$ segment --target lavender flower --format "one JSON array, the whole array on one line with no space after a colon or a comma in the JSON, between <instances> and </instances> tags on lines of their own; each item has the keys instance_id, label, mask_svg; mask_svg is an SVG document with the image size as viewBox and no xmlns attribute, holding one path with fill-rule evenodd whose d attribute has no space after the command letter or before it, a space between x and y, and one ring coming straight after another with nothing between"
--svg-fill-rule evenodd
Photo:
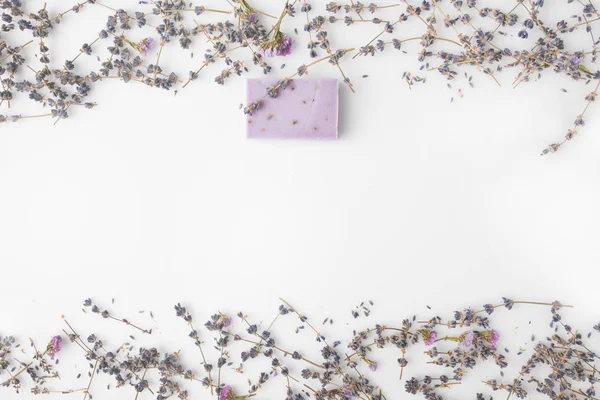
<instances>
[{"instance_id":1,"label":"lavender flower","mask_svg":"<svg viewBox=\"0 0 600 400\"><path fill-rule=\"evenodd\" d=\"M258 13L254 12L255 13L251 13L245 16L245 21L248 23L255 24L258 22L259 18L259 17Z\"/></svg>"},{"instance_id":2,"label":"lavender flower","mask_svg":"<svg viewBox=\"0 0 600 400\"><path fill-rule=\"evenodd\" d=\"M292 51L292 40L290 36L286 34L280 33L273 41L267 42L263 44L259 50L260 54L265 57L286 56L290 55Z\"/></svg>"},{"instance_id":3,"label":"lavender flower","mask_svg":"<svg viewBox=\"0 0 600 400\"><path fill-rule=\"evenodd\" d=\"M584 57L580 56L573 55L569 57L567 61L571 64L578 66L583 62L583 58Z\"/></svg>"},{"instance_id":4,"label":"lavender flower","mask_svg":"<svg viewBox=\"0 0 600 400\"><path fill-rule=\"evenodd\" d=\"M377 362L368 360L368 366L371 371L376 371L378 367L378 363Z\"/></svg>"},{"instance_id":5,"label":"lavender flower","mask_svg":"<svg viewBox=\"0 0 600 400\"><path fill-rule=\"evenodd\" d=\"M498 342L500 337L498 332L494 330L492 330L491 333L491 339L489 340L490 344L490 345L495 347Z\"/></svg>"},{"instance_id":6,"label":"lavender flower","mask_svg":"<svg viewBox=\"0 0 600 400\"><path fill-rule=\"evenodd\" d=\"M423 330L422 332L424 340L424 344L427 346L431 346L435 341L437 338L437 332L435 331Z\"/></svg>"},{"instance_id":7,"label":"lavender flower","mask_svg":"<svg viewBox=\"0 0 600 400\"><path fill-rule=\"evenodd\" d=\"M224 315L223 316L222 314L221 319L222 317L223 327L229 327L231 324L231 318Z\"/></svg>"},{"instance_id":8,"label":"lavender flower","mask_svg":"<svg viewBox=\"0 0 600 400\"><path fill-rule=\"evenodd\" d=\"M148 37L139 42L139 50L142 55L146 56L152 51L155 46L154 38Z\"/></svg>"},{"instance_id":9,"label":"lavender flower","mask_svg":"<svg viewBox=\"0 0 600 400\"><path fill-rule=\"evenodd\" d=\"M468 331L468 332L460 336L460 345L463 347L467 348L472 346L474 338L474 332L472 331Z\"/></svg>"},{"instance_id":10,"label":"lavender flower","mask_svg":"<svg viewBox=\"0 0 600 400\"><path fill-rule=\"evenodd\" d=\"M49 343L47 348L48 354L49 354L51 359L54 360L56 354L61 351L61 343L62 339L61 336L57 335L53 337Z\"/></svg>"},{"instance_id":11,"label":"lavender flower","mask_svg":"<svg viewBox=\"0 0 600 400\"><path fill-rule=\"evenodd\" d=\"M284 33L284 38L282 42L278 47L277 49L278 55L283 56L287 56L291 54L292 50L292 39L289 35L285 34Z\"/></svg>"},{"instance_id":12,"label":"lavender flower","mask_svg":"<svg viewBox=\"0 0 600 400\"><path fill-rule=\"evenodd\" d=\"M481 334L492 347L495 347L499 340L499 334L497 331L492 329L492 330L482 332Z\"/></svg>"},{"instance_id":13,"label":"lavender flower","mask_svg":"<svg viewBox=\"0 0 600 400\"><path fill-rule=\"evenodd\" d=\"M228 400L235 397L233 393L232 388L230 385L227 385L220 389L219 394L219 400Z\"/></svg>"},{"instance_id":14,"label":"lavender flower","mask_svg":"<svg viewBox=\"0 0 600 400\"><path fill-rule=\"evenodd\" d=\"M272 58L270 57L275 57L277 54L276 48L272 47L268 47L264 48L262 46L259 50L259 52L263 57Z\"/></svg>"}]
</instances>

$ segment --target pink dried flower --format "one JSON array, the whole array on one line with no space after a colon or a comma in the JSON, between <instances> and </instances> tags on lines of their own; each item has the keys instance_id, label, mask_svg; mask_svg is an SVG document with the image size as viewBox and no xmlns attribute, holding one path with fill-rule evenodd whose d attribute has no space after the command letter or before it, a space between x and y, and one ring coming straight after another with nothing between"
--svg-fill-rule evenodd
<instances>
[{"instance_id":1,"label":"pink dried flower","mask_svg":"<svg viewBox=\"0 0 600 400\"><path fill-rule=\"evenodd\" d=\"M284 33L284 38L277 48L277 54L280 56L287 56L291 54L292 50L292 39L289 35L285 34Z\"/></svg>"},{"instance_id":2,"label":"pink dried flower","mask_svg":"<svg viewBox=\"0 0 600 400\"><path fill-rule=\"evenodd\" d=\"M490 335L489 342L491 346L495 347L499 340L500 336L498 332L494 330L491 330Z\"/></svg>"},{"instance_id":3,"label":"pink dried flower","mask_svg":"<svg viewBox=\"0 0 600 400\"><path fill-rule=\"evenodd\" d=\"M428 332L423 334L423 335L425 339L424 343L426 346L430 346L434 343L437 338L437 332L435 331L425 331Z\"/></svg>"},{"instance_id":4,"label":"pink dried flower","mask_svg":"<svg viewBox=\"0 0 600 400\"><path fill-rule=\"evenodd\" d=\"M219 391L219 400L226 400L230 397L232 397L233 391L232 393L232 389L230 385L228 385L224 387Z\"/></svg>"},{"instance_id":5,"label":"pink dried flower","mask_svg":"<svg viewBox=\"0 0 600 400\"><path fill-rule=\"evenodd\" d=\"M482 331L479 335L483 337L492 347L495 347L499 340L500 336L498 332L492 329L493 330Z\"/></svg>"},{"instance_id":6,"label":"pink dried flower","mask_svg":"<svg viewBox=\"0 0 600 400\"><path fill-rule=\"evenodd\" d=\"M49 354L51 359L54 360L55 354L61 351L61 343L62 339L61 336L57 335L53 337L52 338L47 347L47 350Z\"/></svg>"}]
</instances>

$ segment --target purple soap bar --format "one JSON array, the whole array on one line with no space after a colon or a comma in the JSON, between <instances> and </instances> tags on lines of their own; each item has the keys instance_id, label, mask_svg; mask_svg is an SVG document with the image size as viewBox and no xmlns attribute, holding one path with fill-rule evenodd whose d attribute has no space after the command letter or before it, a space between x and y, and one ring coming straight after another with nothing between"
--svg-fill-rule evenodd
<instances>
[{"instance_id":1,"label":"purple soap bar","mask_svg":"<svg viewBox=\"0 0 600 400\"><path fill-rule=\"evenodd\" d=\"M286 89L280 89L277 98L265 97L266 91L270 86L277 85L278 80L266 79L252 79L247 81L247 99L249 104L257 100L261 100L260 107L247 117L247 138L299 138L336 139L338 135L338 81L334 79L321 80L305 79L290 80Z\"/></svg>"}]
</instances>

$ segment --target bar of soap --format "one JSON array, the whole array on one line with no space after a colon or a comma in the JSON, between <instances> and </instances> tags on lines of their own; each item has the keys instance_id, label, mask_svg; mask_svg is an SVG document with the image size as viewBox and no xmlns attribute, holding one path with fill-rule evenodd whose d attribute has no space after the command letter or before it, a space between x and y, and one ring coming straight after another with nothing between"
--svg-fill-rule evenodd
<instances>
[{"instance_id":1,"label":"bar of soap","mask_svg":"<svg viewBox=\"0 0 600 400\"><path fill-rule=\"evenodd\" d=\"M268 88L277 84L278 80L266 79L249 79L247 83L247 99L249 104L257 100L261 100L260 107L247 117L247 138L296 138L319 139L336 139L338 135L338 81L334 79L317 80L313 79L291 79L286 89L280 89L276 98L264 97Z\"/></svg>"}]
</instances>

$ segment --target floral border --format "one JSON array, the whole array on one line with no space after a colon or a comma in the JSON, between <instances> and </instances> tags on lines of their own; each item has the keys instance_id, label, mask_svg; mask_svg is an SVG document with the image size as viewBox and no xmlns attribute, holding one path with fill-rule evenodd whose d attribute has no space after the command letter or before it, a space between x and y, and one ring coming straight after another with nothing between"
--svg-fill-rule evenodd
<instances>
[{"instance_id":1,"label":"floral border","mask_svg":"<svg viewBox=\"0 0 600 400\"><path fill-rule=\"evenodd\" d=\"M158 399L217 398L221 400L238 400L256 396L265 387L278 383L284 386L287 400L320 399L342 399L384 400L397 397L375 382L378 373L389 365L378 361L382 352L398 354L397 367L407 393L423 395L427 400L442 400L453 386L460 385L469 374L489 360L499 368L499 377L476 384L466 381L473 390L472 398L485 399L483 392L504 391L507 397L525 398L534 391L555 399L596 399L595 386L598 382L598 356L586 342L598 341L600 323L587 336L563 322L560 311L567 306L556 301L550 303L512 300L504 297L501 303L455 311L448 320L437 316L421 320L415 316L404 319L396 326L379 324L353 333L352 339L345 345L326 336L324 332L334 321L326 317L320 327L283 298L274 319L266 328L258 325L246 314L240 311L235 318L218 311L199 327L188 309L178 303L173 309L188 327L188 335L198 350L200 369L184 367L180 352L162 352L157 347L141 347L127 342L116 348L108 348L97 334L82 334L63 316L65 328L61 334L53 336L45 348L40 348L30 339L33 355L27 363L19 358L27 353L15 351L19 348L14 336L0 337L0 376L4 375L1 386L20 393L41 394L83 394L84 400L105 389L93 383L102 376L111 381L106 390L126 391L137 398L141 394ZM514 379L504 379L503 369L508 366L506 343L501 337L502 328L493 328L490 315L501 310L509 311L524 306L533 307L540 306L550 308L552 334L535 344L532 354ZM82 387L56 389L60 385L58 360L66 350L79 354L89 363L88 379ZM311 337L318 359L280 344L281 337L291 337L276 326L286 317L298 320L297 333L306 331ZM143 328L102 308L88 298L84 303L84 310L110 321L121 323L141 334L152 335L152 330ZM425 366L432 373L410 376L411 367L418 366L418 354L423 352L428 357ZM256 366L265 370L249 380L247 387L238 383L240 375ZM354 317L370 314L370 305L363 304L352 311ZM296 335L293 340L299 346L305 335ZM536 368L546 364L550 369Z\"/></svg>"}]
</instances>

